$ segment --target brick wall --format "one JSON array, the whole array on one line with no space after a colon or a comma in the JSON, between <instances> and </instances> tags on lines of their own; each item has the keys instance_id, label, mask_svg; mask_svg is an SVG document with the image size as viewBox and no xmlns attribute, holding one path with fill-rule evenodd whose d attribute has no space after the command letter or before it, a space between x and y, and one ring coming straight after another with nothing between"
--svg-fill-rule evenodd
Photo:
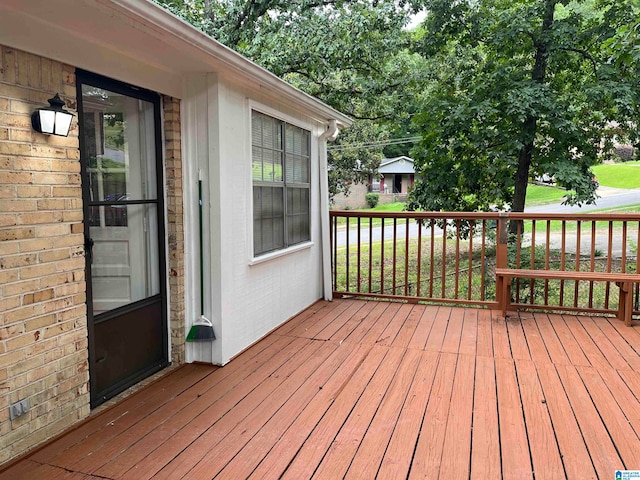
<instances>
[{"instance_id":1,"label":"brick wall","mask_svg":"<svg viewBox=\"0 0 640 480\"><path fill-rule=\"evenodd\" d=\"M348 195L340 194L334 196L332 208L335 209L357 209L368 208L365 197L368 192L367 185L359 183L357 184L352 184Z\"/></svg>"},{"instance_id":2,"label":"brick wall","mask_svg":"<svg viewBox=\"0 0 640 480\"><path fill-rule=\"evenodd\" d=\"M59 92L71 112L76 110L75 71L73 67L0 45L0 446L0 464L60 432L89 414L86 308L83 247L83 219L77 125L76 116L68 138L41 135L31 130L30 115L36 108L47 105L47 99ZM9 419L9 404L26 398L31 402L31 411L13 421Z\"/></svg>"},{"instance_id":3,"label":"brick wall","mask_svg":"<svg viewBox=\"0 0 640 480\"><path fill-rule=\"evenodd\" d=\"M168 223L167 228L168 239L169 275L169 311L171 331L172 359L173 363L183 363L185 359L185 317L184 256L183 199L180 116L180 104L178 100L164 95L163 100L165 151Z\"/></svg>"}]
</instances>

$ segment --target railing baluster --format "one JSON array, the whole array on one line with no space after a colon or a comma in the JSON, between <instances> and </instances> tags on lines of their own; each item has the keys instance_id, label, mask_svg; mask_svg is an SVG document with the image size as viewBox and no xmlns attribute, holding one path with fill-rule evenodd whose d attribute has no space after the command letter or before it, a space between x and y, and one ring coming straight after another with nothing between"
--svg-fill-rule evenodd
<instances>
[{"instance_id":1,"label":"railing baluster","mask_svg":"<svg viewBox=\"0 0 640 480\"><path fill-rule=\"evenodd\" d=\"M581 222L579 219L576 224L576 243L575 266L575 270L580 272L581 263L580 265L581 257ZM579 282L575 280L574 285L574 307L578 307L579 287Z\"/></svg>"},{"instance_id":2,"label":"railing baluster","mask_svg":"<svg viewBox=\"0 0 640 480\"><path fill-rule=\"evenodd\" d=\"M380 291L381 295L385 293L384 288L384 268L385 270L384 259L385 255L384 254L384 236L385 218L381 218L381 239L380 243L381 247L381 274Z\"/></svg>"},{"instance_id":3,"label":"railing baluster","mask_svg":"<svg viewBox=\"0 0 640 480\"><path fill-rule=\"evenodd\" d=\"M368 293L372 293L372 281L373 259L373 219L371 216L369 219L369 262L368 285Z\"/></svg>"},{"instance_id":4,"label":"railing baluster","mask_svg":"<svg viewBox=\"0 0 640 480\"><path fill-rule=\"evenodd\" d=\"M468 278L468 290L467 299L471 301L472 295L472 288L473 266L473 241L475 222L469 222L469 255Z\"/></svg>"},{"instance_id":5,"label":"railing baluster","mask_svg":"<svg viewBox=\"0 0 640 480\"><path fill-rule=\"evenodd\" d=\"M337 216L330 217L329 226L330 248L330 255L332 259L332 273L331 277L332 287L332 291L337 291L337 284L336 280L337 274L337 262L336 253L337 239L333 237L335 237L337 230L336 225L337 221Z\"/></svg>"},{"instance_id":6,"label":"railing baluster","mask_svg":"<svg viewBox=\"0 0 640 480\"><path fill-rule=\"evenodd\" d=\"M356 291L360 293L361 291L361 217L357 217L357 229L358 227L357 236L357 286Z\"/></svg>"},{"instance_id":7,"label":"railing baluster","mask_svg":"<svg viewBox=\"0 0 640 480\"><path fill-rule=\"evenodd\" d=\"M566 221L562 220L561 226L562 224L561 250L560 270L564 271L566 267ZM565 281L560 279L560 297L559 302L562 307L564 304L564 289Z\"/></svg>"},{"instance_id":8,"label":"railing baluster","mask_svg":"<svg viewBox=\"0 0 640 480\"><path fill-rule=\"evenodd\" d=\"M442 255L442 262L441 260L442 265L441 272L441 298L446 298L446 265L447 251L446 247L447 241L447 221L445 220L443 224L443 232Z\"/></svg>"},{"instance_id":9,"label":"railing baluster","mask_svg":"<svg viewBox=\"0 0 640 480\"><path fill-rule=\"evenodd\" d=\"M521 268L522 240L521 230L522 222L517 222L516 233L516 243L515 247L516 249L515 268ZM515 298L516 303L520 303L520 278L515 278L515 287L516 291Z\"/></svg>"},{"instance_id":10,"label":"railing baluster","mask_svg":"<svg viewBox=\"0 0 640 480\"><path fill-rule=\"evenodd\" d=\"M430 232L430 275L429 294L429 298L433 298L434 271L434 262L435 240L435 222L431 219Z\"/></svg>"},{"instance_id":11,"label":"railing baluster","mask_svg":"<svg viewBox=\"0 0 640 480\"><path fill-rule=\"evenodd\" d=\"M547 219L546 226L546 234L545 257L545 269L550 269L550 246L551 238L550 240L551 234L551 221ZM548 305L549 285L549 280L545 278L544 285L544 305Z\"/></svg>"},{"instance_id":12,"label":"railing baluster","mask_svg":"<svg viewBox=\"0 0 640 480\"><path fill-rule=\"evenodd\" d=\"M460 228L461 224L459 218L456 221L456 233L455 256L455 267L454 298L457 299L459 298L459 285L460 263Z\"/></svg>"},{"instance_id":13,"label":"railing baluster","mask_svg":"<svg viewBox=\"0 0 640 480\"><path fill-rule=\"evenodd\" d=\"M409 295L409 252L410 248L409 233L409 220L407 217L405 224L405 259L404 266L405 264L404 281L404 295L407 296Z\"/></svg>"},{"instance_id":14,"label":"railing baluster","mask_svg":"<svg viewBox=\"0 0 640 480\"><path fill-rule=\"evenodd\" d=\"M535 258L536 252L535 245L536 223L535 218L532 222L531 247L530 245L530 268L535 270ZM531 282L529 286L531 303L533 303L534 295L534 279L531 279Z\"/></svg>"},{"instance_id":15,"label":"railing baluster","mask_svg":"<svg viewBox=\"0 0 640 480\"><path fill-rule=\"evenodd\" d=\"M610 220L608 223L608 246L607 253L608 251L607 260L607 272L612 272L612 264L613 232L613 221ZM609 308L610 292L610 286L609 282L606 282L605 299L605 308L607 309Z\"/></svg>"},{"instance_id":16,"label":"railing baluster","mask_svg":"<svg viewBox=\"0 0 640 480\"><path fill-rule=\"evenodd\" d=\"M592 227L591 230L591 239L590 262L590 271L595 271L595 263L596 243L597 223L595 220L591 222ZM588 304L589 308L593 308L594 281L589 281L589 298Z\"/></svg>"},{"instance_id":17,"label":"railing baluster","mask_svg":"<svg viewBox=\"0 0 640 480\"><path fill-rule=\"evenodd\" d=\"M395 295L397 294L397 289L396 291L397 285L396 279L397 269L397 219L393 217L393 254L392 277L392 294Z\"/></svg>"},{"instance_id":18,"label":"railing baluster","mask_svg":"<svg viewBox=\"0 0 640 480\"><path fill-rule=\"evenodd\" d=\"M626 274L626 270L627 240L627 224L626 220L622 222L622 227L621 252L621 272ZM618 301L620 302L620 297ZM633 295L633 292L630 293Z\"/></svg>"},{"instance_id":19,"label":"railing baluster","mask_svg":"<svg viewBox=\"0 0 640 480\"><path fill-rule=\"evenodd\" d=\"M624 273L626 272L626 258L627 236L627 222L623 220L622 224L622 228L621 249L621 272Z\"/></svg>"},{"instance_id":20,"label":"railing baluster","mask_svg":"<svg viewBox=\"0 0 640 480\"><path fill-rule=\"evenodd\" d=\"M346 261L345 272L346 288L346 292L350 292L350 272L349 268L350 264L350 253L349 249L350 245L350 223L351 217L346 217L346 236L345 255Z\"/></svg>"},{"instance_id":21,"label":"railing baluster","mask_svg":"<svg viewBox=\"0 0 640 480\"><path fill-rule=\"evenodd\" d=\"M418 230L418 234L417 257L417 277L416 296L419 297L421 296L421 281L422 259L421 255L422 251L422 226L423 226L422 222L417 223Z\"/></svg>"},{"instance_id":22,"label":"railing baluster","mask_svg":"<svg viewBox=\"0 0 640 480\"><path fill-rule=\"evenodd\" d=\"M480 291L481 301L485 301L485 270L486 260L485 256L486 242L486 221L484 218L482 221L482 241L481 245L480 266L481 276Z\"/></svg>"}]
</instances>

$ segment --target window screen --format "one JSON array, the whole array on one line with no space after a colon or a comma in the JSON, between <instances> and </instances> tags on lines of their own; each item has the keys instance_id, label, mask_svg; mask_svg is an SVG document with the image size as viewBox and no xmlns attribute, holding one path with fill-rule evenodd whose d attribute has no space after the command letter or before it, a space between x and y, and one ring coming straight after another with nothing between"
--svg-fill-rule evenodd
<instances>
[{"instance_id":1,"label":"window screen","mask_svg":"<svg viewBox=\"0 0 640 480\"><path fill-rule=\"evenodd\" d=\"M310 132L301 128L259 112L252 111L252 164L254 243L254 255L257 256L310 240Z\"/></svg>"}]
</instances>

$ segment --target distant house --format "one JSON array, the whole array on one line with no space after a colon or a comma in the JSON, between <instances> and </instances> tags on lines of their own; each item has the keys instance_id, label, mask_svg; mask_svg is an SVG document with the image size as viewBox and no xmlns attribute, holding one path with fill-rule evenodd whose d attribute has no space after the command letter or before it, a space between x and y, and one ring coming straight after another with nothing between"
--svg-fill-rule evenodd
<instances>
[{"instance_id":1,"label":"distant house","mask_svg":"<svg viewBox=\"0 0 640 480\"><path fill-rule=\"evenodd\" d=\"M413 186L415 177L414 160L406 156L394 157L396 158L383 159L378 170L378 175L370 175L367 184L359 184L351 185L349 195L338 194L334 199L333 206L336 209L352 209L367 208L365 197L366 193L377 193L380 195L378 204L384 204L399 201L406 201L409 190Z\"/></svg>"},{"instance_id":2,"label":"distant house","mask_svg":"<svg viewBox=\"0 0 640 480\"><path fill-rule=\"evenodd\" d=\"M318 299L331 297L326 146L351 119L297 89L148 0L57 0L53 2L6 0L0 1L0 409L0 465L86 418L93 408L168 365L197 361L222 365ZM47 122L31 123L36 109L55 119L58 100L73 115L68 136L46 135ZM185 338L202 311L213 323L216 340L202 343L185 343ZM203 256L200 252L199 227L203 228Z\"/></svg>"},{"instance_id":3,"label":"distant house","mask_svg":"<svg viewBox=\"0 0 640 480\"><path fill-rule=\"evenodd\" d=\"M401 156L396 158L386 159L382 161L378 170L380 177L379 179L372 175L370 178L370 191L383 194L408 194L409 190L413 185L415 176L414 160L406 156Z\"/></svg>"}]
</instances>

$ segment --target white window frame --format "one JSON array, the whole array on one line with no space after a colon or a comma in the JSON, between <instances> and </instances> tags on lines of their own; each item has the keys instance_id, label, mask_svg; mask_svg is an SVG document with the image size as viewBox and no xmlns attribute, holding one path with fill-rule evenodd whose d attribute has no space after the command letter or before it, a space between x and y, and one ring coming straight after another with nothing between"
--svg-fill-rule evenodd
<instances>
[{"instance_id":1,"label":"white window frame","mask_svg":"<svg viewBox=\"0 0 640 480\"><path fill-rule=\"evenodd\" d=\"M249 158L247 172L250 196L249 202L248 227L251 236L248 243L249 251L249 265L255 265L296 252L309 249L314 246L313 235L313 212L314 198L313 194L315 177L314 165L316 160L314 135L315 131L312 125L299 119L275 109L251 100L247 100L247 116L248 134L247 139ZM252 115L254 111L266 115L290 125L306 130L309 134L309 240L256 256L254 250L253 188L254 184L252 172L253 158L253 136ZM286 183L284 187L286 193Z\"/></svg>"}]
</instances>

